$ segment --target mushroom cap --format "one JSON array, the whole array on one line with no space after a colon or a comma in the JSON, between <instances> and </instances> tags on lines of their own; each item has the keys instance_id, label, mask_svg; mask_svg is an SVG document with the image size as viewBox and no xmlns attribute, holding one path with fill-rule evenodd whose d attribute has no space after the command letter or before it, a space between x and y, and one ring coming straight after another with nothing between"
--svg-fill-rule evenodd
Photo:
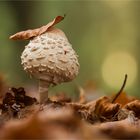
<instances>
[{"instance_id":1,"label":"mushroom cap","mask_svg":"<svg viewBox=\"0 0 140 140\"><path fill-rule=\"evenodd\" d=\"M79 70L79 65L77 56L71 45L68 40L64 33L64 32L59 29L54 28L50 28L49 31L45 32L45 33L33 38L25 48L21 56L22 66L23 64L24 70L25 70L33 76L37 78L48 82L55 85L59 83L66 82L73 80L77 75Z\"/></svg>"}]
</instances>

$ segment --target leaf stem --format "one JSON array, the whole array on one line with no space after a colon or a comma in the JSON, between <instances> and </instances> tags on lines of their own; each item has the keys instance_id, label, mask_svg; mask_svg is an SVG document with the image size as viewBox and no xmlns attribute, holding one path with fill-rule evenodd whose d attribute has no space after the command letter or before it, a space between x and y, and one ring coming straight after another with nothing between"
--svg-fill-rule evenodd
<instances>
[{"instance_id":1,"label":"leaf stem","mask_svg":"<svg viewBox=\"0 0 140 140\"><path fill-rule=\"evenodd\" d=\"M123 90L125 86L127 81L127 76L128 78L127 74L125 74L125 78L122 86L119 91L115 96L112 101L113 104L119 96Z\"/></svg>"}]
</instances>

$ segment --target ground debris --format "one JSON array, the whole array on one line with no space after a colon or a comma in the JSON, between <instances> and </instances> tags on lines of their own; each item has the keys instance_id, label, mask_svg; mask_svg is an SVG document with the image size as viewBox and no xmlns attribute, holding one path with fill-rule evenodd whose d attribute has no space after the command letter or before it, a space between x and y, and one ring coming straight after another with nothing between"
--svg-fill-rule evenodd
<instances>
[{"instance_id":1,"label":"ground debris","mask_svg":"<svg viewBox=\"0 0 140 140\"><path fill-rule=\"evenodd\" d=\"M78 139L80 140L87 139L91 140L96 139L102 139L106 140L115 139L140 139L140 101L137 99L129 100L129 102L124 104L117 99L116 102L112 102L111 97L105 96L99 98L95 100L89 102L82 99L82 100L73 101L65 95L61 94L56 95L48 100L43 104L39 104L35 98L30 97L26 95L24 88L11 88L5 95L0 106L1 111L0 118L0 139L6 140L7 139L52 139L57 140L62 139Z\"/></svg>"},{"instance_id":2,"label":"ground debris","mask_svg":"<svg viewBox=\"0 0 140 140\"><path fill-rule=\"evenodd\" d=\"M53 101L60 102L71 102L73 100L69 97L67 97L65 93L61 93L56 95L55 95L51 97L52 102Z\"/></svg>"},{"instance_id":3,"label":"ground debris","mask_svg":"<svg viewBox=\"0 0 140 140\"><path fill-rule=\"evenodd\" d=\"M127 104L126 104L124 108L125 108L134 112L136 117L140 118L140 100L135 100L131 102Z\"/></svg>"},{"instance_id":4,"label":"ground debris","mask_svg":"<svg viewBox=\"0 0 140 140\"><path fill-rule=\"evenodd\" d=\"M64 108L58 109L53 109L51 108L46 111L42 112L39 112L33 116L31 116L28 118L21 121L17 120L18 121L9 121L9 123L6 123L2 130L1 132L0 130L0 138L4 140L9 139L51 139L55 140L68 139L74 139L83 140L87 139L90 140L97 139L101 139L108 140L109 138L103 134L100 133L98 129L97 131L95 128L90 127L90 125L85 122L81 121L78 116L74 114L73 110Z\"/></svg>"},{"instance_id":5,"label":"ground debris","mask_svg":"<svg viewBox=\"0 0 140 140\"><path fill-rule=\"evenodd\" d=\"M117 103L113 104L114 103L111 103L110 99L108 97L104 96L105 97L102 97L96 101L95 108L94 112L97 117L102 121L108 120L114 117L117 112L119 111L120 107L121 106Z\"/></svg>"},{"instance_id":6,"label":"ground debris","mask_svg":"<svg viewBox=\"0 0 140 140\"><path fill-rule=\"evenodd\" d=\"M103 123L97 126L101 131L103 133L107 135L113 139L140 139L140 131L139 129L140 127L138 119L134 117L133 113L130 113L126 119L119 121L109 122Z\"/></svg>"},{"instance_id":7,"label":"ground debris","mask_svg":"<svg viewBox=\"0 0 140 140\"><path fill-rule=\"evenodd\" d=\"M37 102L36 98L33 98L26 95L24 88L20 87L21 88L16 88L12 87L10 91L11 92L7 92L4 97L2 101L2 104L0 104L0 108L2 111L1 110L2 115L6 113L8 115L11 117L17 117L18 112L23 108L26 108L24 107L32 105L36 103L37 103Z\"/></svg>"}]
</instances>

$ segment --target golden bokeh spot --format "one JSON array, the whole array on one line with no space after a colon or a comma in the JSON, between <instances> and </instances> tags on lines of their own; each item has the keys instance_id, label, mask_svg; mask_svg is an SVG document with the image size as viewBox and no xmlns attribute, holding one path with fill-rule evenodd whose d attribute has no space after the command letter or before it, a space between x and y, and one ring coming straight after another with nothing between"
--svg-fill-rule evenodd
<instances>
[{"instance_id":1,"label":"golden bokeh spot","mask_svg":"<svg viewBox=\"0 0 140 140\"><path fill-rule=\"evenodd\" d=\"M103 63L102 66L102 74L104 82L108 85L113 88L117 88L121 87L122 81L123 83L123 79L126 73L127 75L128 73L128 78L127 82L126 87L131 87L136 79L137 73L138 72L137 63L134 57L134 56L127 52L112 52L105 58Z\"/></svg>"}]
</instances>

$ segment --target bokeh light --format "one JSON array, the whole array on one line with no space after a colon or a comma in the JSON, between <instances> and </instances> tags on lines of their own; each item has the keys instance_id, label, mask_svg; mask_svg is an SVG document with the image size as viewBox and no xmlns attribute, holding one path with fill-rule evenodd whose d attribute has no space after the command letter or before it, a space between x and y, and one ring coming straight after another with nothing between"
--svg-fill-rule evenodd
<instances>
[{"instance_id":1,"label":"bokeh light","mask_svg":"<svg viewBox=\"0 0 140 140\"><path fill-rule=\"evenodd\" d=\"M108 85L113 88L119 88L121 85L125 74L129 74L128 75L127 87L131 87L134 83L136 79L137 71L138 73L137 63L134 56L131 54L127 52L112 52L105 58L102 67L102 74L104 82Z\"/></svg>"}]
</instances>

